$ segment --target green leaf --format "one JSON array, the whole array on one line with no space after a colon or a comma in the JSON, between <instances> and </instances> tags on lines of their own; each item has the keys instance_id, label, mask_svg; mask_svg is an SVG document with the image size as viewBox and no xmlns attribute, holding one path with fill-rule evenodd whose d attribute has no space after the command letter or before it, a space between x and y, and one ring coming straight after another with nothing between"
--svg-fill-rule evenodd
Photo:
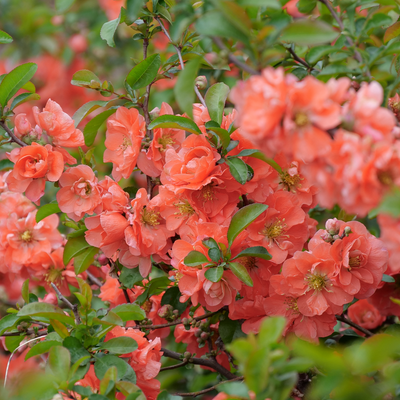
<instances>
[{"instance_id":1,"label":"green leaf","mask_svg":"<svg viewBox=\"0 0 400 400\"><path fill-rule=\"evenodd\" d=\"M89 361L91 357L90 356L84 356L80 358L75 362L73 364L71 367L69 374L69 381L70 381L74 378L76 381L81 379L82 378L77 378L73 376L77 373L77 370L79 374L80 367L86 365L87 365L88 368L90 365L91 364L85 361ZM83 374L86 375L86 372Z\"/></svg>"},{"instance_id":2,"label":"green leaf","mask_svg":"<svg viewBox=\"0 0 400 400\"><path fill-rule=\"evenodd\" d=\"M7 159L2 159L4 160L0 160L0 171L7 169L11 169L14 168L14 163Z\"/></svg>"},{"instance_id":3,"label":"green leaf","mask_svg":"<svg viewBox=\"0 0 400 400\"><path fill-rule=\"evenodd\" d=\"M301 0L297 3L297 7L300 12L304 14L308 14L312 12L315 8L317 4L317 0Z\"/></svg>"},{"instance_id":4,"label":"green leaf","mask_svg":"<svg viewBox=\"0 0 400 400\"><path fill-rule=\"evenodd\" d=\"M225 149L229 146L230 140L230 135L228 131L224 129L217 127L208 127L210 128L205 128L209 131L211 131L218 135L218 136L220 139L221 144L224 149Z\"/></svg>"},{"instance_id":5,"label":"green leaf","mask_svg":"<svg viewBox=\"0 0 400 400\"><path fill-rule=\"evenodd\" d=\"M117 354L121 355L130 353L134 351L138 348L138 346L137 342L133 339L129 337L116 337L118 338L114 338L102 343L103 344L99 347L102 349L108 350L110 354Z\"/></svg>"},{"instance_id":6,"label":"green leaf","mask_svg":"<svg viewBox=\"0 0 400 400\"><path fill-rule=\"evenodd\" d=\"M111 366L106 372L103 378L100 382L99 390L100 394L106 395L113 389L114 385L117 380L117 369L115 366Z\"/></svg>"},{"instance_id":7,"label":"green leaf","mask_svg":"<svg viewBox=\"0 0 400 400\"><path fill-rule=\"evenodd\" d=\"M142 0L127 0L126 5L126 15L128 20L133 22L137 19L139 14L142 9L144 1Z\"/></svg>"},{"instance_id":8,"label":"green leaf","mask_svg":"<svg viewBox=\"0 0 400 400\"><path fill-rule=\"evenodd\" d=\"M241 337L245 337L246 336L243 332L241 328L241 324L236 320L230 320L227 316L224 320L220 321L218 329L219 334L224 344L228 344L237 339Z\"/></svg>"},{"instance_id":9,"label":"green leaf","mask_svg":"<svg viewBox=\"0 0 400 400\"><path fill-rule=\"evenodd\" d=\"M156 78L159 69L161 65L161 59L159 54L155 54L145 59L134 67L129 73L126 78L126 81L133 90L136 90L148 86Z\"/></svg>"},{"instance_id":10,"label":"green leaf","mask_svg":"<svg viewBox=\"0 0 400 400\"><path fill-rule=\"evenodd\" d=\"M29 278L24 281L21 289L21 293L22 297L26 304L29 304Z\"/></svg>"},{"instance_id":11,"label":"green leaf","mask_svg":"<svg viewBox=\"0 0 400 400\"><path fill-rule=\"evenodd\" d=\"M73 117L72 117L75 123L75 127L77 127L83 119L89 115L92 112L101 107L102 107L106 106L109 102L110 101L106 101L94 100L95 101L90 101L82 106L74 113Z\"/></svg>"},{"instance_id":12,"label":"green leaf","mask_svg":"<svg viewBox=\"0 0 400 400\"><path fill-rule=\"evenodd\" d=\"M219 249L218 243L214 239L210 237L211 238L207 238L203 240L202 241L203 245L210 249L212 248Z\"/></svg>"},{"instance_id":13,"label":"green leaf","mask_svg":"<svg viewBox=\"0 0 400 400\"><path fill-rule=\"evenodd\" d=\"M22 93L14 98L11 104L10 109L12 110L18 106L26 102L31 101L35 101L40 99L40 95L36 93Z\"/></svg>"},{"instance_id":14,"label":"green leaf","mask_svg":"<svg viewBox=\"0 0 400 400\"><path fill-rule=\"evenodd\" d=\"M34 303L30 303L26 305L20 309L17 315L22 316L28 316L35 315L41 313L57 313L65 315L62 309L52 304L43 302L39 303L40 302L36 302Z\"/></svg>"},{"instance_id":15,"label":"green leaf","mask_svg":"<svg viewBox=\"0 0 400 400\"><path fill-rule=\"evenodd\" d=\"M109 311L107 315L100 321L102 322L106 322L114 325L123 326L124 324L122 320L118 315L111 311Z\"/></svg>"},{"instance_id":16,"label":"green leaf","mask_svg":"<svg viewBox=\"0 0 400 400\"><path fill-rule=\"evenodd\" d=\"M270 317L265 319L262 323L259 331L258 340L260 344L264 346L272 344L276 342L281 338L283 330L286 324L286 319L283 317Z\"/></svg>"},{"instance_id":17,"label":"green leaf","mask_svg":"<svg viewBox=\"0 0 400 400\"><path fill-rule=\"evenodd\" d=\"M332 26L318 20L314 21L307 19L300 19L293 22L284 29L280 37L281 41L294 43L305 46L320 44L331 42L339 36L339 32L335 31Z\"/></svg>"},{"instance_id":18,"label":"green leaf","mask_svg":"<svg viewBox=\"0 0 400 400\"><path fill-rule=\"evenodd\" d=\"M29 81L23 85L21 89L26 90L29 92L34 93L36 92L36 89L33 83Z\"/></svg>"},{"instance_id":19,"label":"green leaf","mask_svg":"<svg viewBox=\"0 0 400 400\"><path fill-rule=\"evenodd\" d=\"M19 316L15 314L9 314L0 319L0 335L2 335L5 331L14 326L16 322L20 319L20 316Z\"/></svg>"},{"instance_id":20,"label":"green leaf","mask_svg":"<svg viewBox=\"0 0 400 400\"><path fill-rule=\"evenodd\" d=\"M123 13L123 9L122 7L119 15L117 19L109 21L103 24L103 25L100 32L100 37L107 42L107 44L111 47L115 47L114 36L115 33L119 24L120 24Z\"/></svg>"},{"instance_id":21,"label":"green leaf","mask_svg":"<svg viewBox=\"0 0 400 400\"><path fill-rule=\"evenodd\" d=\"M90 86L91 81L94 81L100 84L101 84L101 82L99 78L92 71L83 69L85 70L80 70L75 73L74 74L71 81L71 84L77 86Z\"/></svg>"},{"instance_id":22,"label":"green leaf","mask_svg":"<svg viewBox=\"0 0 400 400\"><path fill-rule=\"evenodd\" d=\"M92 146L95 140L98 131L104 122L112 115L116 112L116 109L111 109L104 111L96 116L91 120L87 123L83 131L86 146Z\"/></svg>"},{"instance_id":23,"label":"green leaf","mask_svg":"<svg viewBox=\"0 0 400 400\"><path fill-rule=\"evenodd\" d=\"M46 353L54 346L59 346L63 345L60 342L51 340L49 341L42 341L38 343L29 350L25 357L25 361L34 356L40 355Z\"/></svg>"},{"instance_id":24,"label":"green leaf","mask_svg":"<svg viewBox=\"0 0 400 400\"><path fill-rule=\"evenodd\" d=\"M237 156L238 157L251 157L259 159L265 162L271 166L281 174L282 170L280 166L272 159L266 157L261 151L254 149L245 149L240 152Z\"/></svg>"},{"instance_id":25,"label":"green leaf","mask_svg":"<svg viewBox=\"0 0 400 400\"><path fill-rule=\"evenodd\" d=\"M99 252L99 249L95 247L90 247L86 249L83 252L78 255L74 257L74 268L76 275L77 275L87 270L92 263L93 263L95 255Z\"/></svg>"},{"instance_id":26,"label":"green leaf","mask_svg":"<svg viewBox=\"0 0 400 400\"><path fill-rule=\"evenodd\" d=\"M208 263L209 261L205 255L198 251L192 250L194 251L189 252L187 256L184 259L184 264L188 266L196 266L200 265L204 263Z\"/></svg>"},{"instance_id":27,"label":"green leaf","mask_svg":"<svg viewBox=\"0 0 400 400\"><path fill-rule=\"evenodd\" d=\"M396 282L394 278L391 276L384 274L383 273L382 280L383 282L392 283Z\"/></svg>"},{"instance_id":28,"label":"green leaf","mask_svg":"<svg viewBox=\"0 0 400 400\"><path fill-rule=\"evenodd\" d=\"M367 33L372 29L379 28L384 28L390 24L392 23L392 18L389 16L382 13L375 13L368 21L365 26L364 32Z\"/></svg>"},{"instance_id":29,"label":"green leaf","mask_svg":"<svg viewBox=\"0 0 400 400\"><path fill-rule=\"evenodd\" d=\"M191 119L193 116L193 105L195 97L194 87L195 85L195 80L197 76L201 61L200 57L191 60L186 63L184 69L180 71L177 82L174 88L174 92L176 100L181 110L184 111Z\"/></svg>"},{"instance_id":30,"label":"green leaf","mask_svg":"<svg viewBox=\"0 0 400 400\"><path fill-rule=\"evenodd\" d=\"M398 37L400 34L400 22L395 22L393 25L389 26L385 32L383 40L385 44L396 37Z\"/></svg>"},{"instance_id":31,"label":"green leaf","mask_svg":"<svg viewBox=\"0 0 400 400\"><path fill-rule=\"evenodd\" d=\"M148 127L151 130L158 128L164 128L181 129L191 133L198 134L203 134L199 128L193 121L188 118L183 117L179 116L168 115L164 115L157 118L150 123Z\"/></svg>"},{"instance_id":32,"label":"green leaf","mask_svg":"<svg viewBox=\"0 0 400 400\"><path fill-rule=\"evenodd\" d=\"M112 309L112 312L118 315L124 322L126 321L139 320L143 320L146 316L145 312L136 304L121 304Z\"/></svg>"},{"instance_id":33,"label":"green leaf","mask_svg":"<svg viewBox=\"0 0 400 400\"><path fill-rule=\"evenodd\" d=\"M259 204L255 203L246 206L242 208L237 212L234 215L229 226L227 235L229 247L231 246L235 238L247 227L257 218L265 211L267 210L268 206L264 204Z\"/></svg>"},{"instance_id":34,"label":"green leaf","mask_svg":"<svg viewBox=\"0 0 400 400\"><path fill-rule=\"evenodd\" d=\"M370 211L368 215L369 218L375 218L380 213L384 214L388 214L394 217L400 217L400 189L394 187L392 191L386 195L385 195L380 205L376 208Z\"/></svg>"},{"instance_id":35,"label":"green leaf","mask_svg":"<svg viewBox=\"0 0 400 400\"><path fill-rule=\"evenodd\" d=\"M208 268L204 274L205 278L212 282L219 282L222 277L224 272L224 268L220 266L219 266L215 268Z\"/></svg>"},{"instance_id":36,"label":"green leaf","mask_svg":"<svg viewBox=\"0 0 400 400\"><path fill-rule=\"evenodd\" d=\"M19 346L21 342L24 338L24 336L9 336L5 338L5 345L7 349L11 352L15 351Z\"/></svg>"},{"instance_id":37,"label":"green leaf","mask_svg":"<svg viewBox=\"0 0 400 400\"><path fill-rule=\"evenodd\" d=\"M56 0L55 2L55 6L57 13L63 13L69 9L73 4L76 1L74 0Z\"/></svg>"},{"instance_id":38,"label":"green leaf","mask_svg":"<svg viewBox=\"0 0 400 400\"><path fill-rule=\"evenodd\" d=\"M244 7L263 7L277 9L281 10L281 5L278 0L237 0L238 4L239 4Z\"/></svg>"},{"instance_id":39,"label":"green leaf","mask_svg":"<svg viewBox=\"0 0 400 400\"><path fill-rule=\"evenodd\" d=\"M224 14L217 10L213 10L204 14L196 23L196 31L201 34L207 36L216 36L226 38L230 38L238 40L244 43L248 47L250 47L249 35L240 30L233 24L228 20Z\"/></svg>"},{"instance_id":40,"label":"green leaf","mask_svg":"<svg viewBox=\"0 0 400 400\"><path fill-rule=\"evenodd\" d=\"M55 377L58 382L67 381L70 367L70 359L71 361L70 353L65 347L59 346L51 346L49 353L48 364Z\"/></svg>"},{"instance_id":41,"label":"green leaf","mask_svg":"<svg viewBox=\"0 0 400 400\"><path fill-rule=\"evenodd\" d=\"M231 259L233 260L242 257L256 257L261 258L265 260L269 260L273 257L268 253L267 249L261 246L256 246L245 249L233 258Z\"/></svg>"},{"instance_id":42,"label":"green leaf","mask_svg":"<svg viewBox=\"0 0 400 400\"><path fill-rule=\"evenodd\" d=\"M247 182L247 176L248 170L245 162L240 159L241 158L233 157L227 157L226 162L229 167L230 172L234 179L243 185Z\"/></svg>"},{"instance_id":43,"label":"green leaf","mask_svg":"<svg viewBox=\"0 0 400 400\"><path fill-rule=\"evenodd\" d=\"M171 16L169 12L166 8L159 4L157 7L157 13L159 14L171 24L172 24L172 20Z\"/></svg>"},{"instance_id":44,"label":"green leaf","mask_svg":"<svg viewBox=\"0 0 400 400\"><path fill-rule=\"evenodd\" d=\"M208 252L208 256L215 262L219 262L219 261L221 258L222 257L221 252L219 248L210 248Z\"/></svg>"},{"instance_id":45,"label":"green leaf","mask_svg":"<svg viewBox=\"0 0 400 400\"><path fill-rule=\"evenodd\" d=\"M103 379L107 371L111 366L115 366L117 369L117 374L118 380L128 381L132 383L136 383L136 376L134 371L130 365L122 359L116 356L112 355L106 355L102 357L96 357L96 360L94 364L95 373L98 379Z\"/></svg>"},{"instance_id":46,"label":"green leaf","mask_svg":"<svg viewBox=\"0 0 400 400\"><path fill-rule=\"evenodd\" d=\"M119 389L124 396L127 396L133 393L139 392L138 395L140 394L140 388L131 382L121 381L116 384L117 389ZM128 400L128 397L125 399Z\"/></svg>"},{"instance_id":47,"label":"green leaf","mask_svg":"<svg viewBox=\"0 0 400 400\"><path fill-rule=\"evenodd\" d=\"M181 303L179 300L181 296L180 289L176 286L175 286L166 290L163 296L161 301L161 305L169 304L173 307L174 311L175 309L179 311L179 315L183 313L187 307L188 301Z\"/></svg>"},{"instance_id":48,"label":"green leaf","mask_svg":"<svg viewBox=\"0 0 400 400\"><path fill-rule=\"evenodd\" d=\"M69 336L63 339L63 346L69 350L71 357L71 361L72 363L76 363L76 362L84 357L90 357L90 353L86 350L80 341L80 340L74 337ZM86 362L83 364L85 365L88 363Z\"/></svg>"},{"instance_id":49,"label":"green leaf","mask_svg":"<svg viewBox=\"0 0 400 400\"><path fill-rule=\"evenodd\" d=\"M123 285L127 288L133 288L133 286L137 283L142 281L143 279L139 271L139 268L131 268L123 267L121 273L119 277L119 279L122 285Z\"/></svg>"},{"instance_id":50,"label":"green leaf","mask_svg":"<svg viewBox=\"0 0 400 400\"><path fill-rule=\"evenodd\" d=\"M235 262L230 262L228 265L236 277L248 286L253 287L253 282L246 268L246 267L239 263Z\"/></svg>"},{"instance_id":51,"label":"green leaf","mask_svg":"<svg viewBox=\"0 0 400 400\"><path fill-rule=\"evenodd\" d=\"M318 62L321 58L328 54L332 53L332 46L324 45L326 46L318 46L311 48L309 52L307 53L305 58L308 63L313 65Z\"/></svg>"},{"instance_id":52,"label":"green leaf","mask_svg":"<svg viewBox=\"0 0 400 400\"><path fill-rule=\"evenodd\" d=\"M50 215L61 212L57 202L53 202L42 206L38 209L37 213L35 218L37 223L39 222Z\"/></svg>"},{"instance_id":53,"label":"green leaf","mask_svg":"<svg viewBox=\"0 0 400 400\"><path fill-rule=\"evenodd\" d=\"M205 100L207 107L211 120L215 121L221 125L224 112L225 104L227 98L230 90L228 86L221 82L213 85L208 89L205 96Z\"/></svg>"},{"instance_id":54,"label":"green leaf","mask_svg":"<svg viewBox=\"0 0 400 400\"><path fill-rule=\"evenodd\" d=\"M7 44L12 42L13 40L13 38L5 32L0 30L0 44Z\"/></svg>"},{"instance_id":55,"label":"green leaf","mask_svg":"<svg viewBox=\"0 0 400 400\"><path fill-rule=\"evenodd\" d=\"M37 65L33 63L27 63L19 66L14 69L5 76L0 85L0 103L4 108L8 102L17 92L20 89L32 78L37 70Z\"/></svg>"},{"instance_id":56,"label":"green leaf","mask_svg":"<svg viewBox=\"0 0 400 400\"><path fill-rule=\"evenodd\" d=\"M84 235L78 237L70 238L67 242L64 249L63 257L63 261L66 266L71 260L73 258L80 254L87 249L92 247L86 242L85 237Z\"/></svg>"},{"instance_id":57,"label":"green leaf","mask_svg":"<svg viewBox=\"0 0 400 400\"><path fill-rule=\"evenodd\" d=\"M54 330L54 331L58 333L61 338L63 339L69 336L69 332L66 326L61 322L50 318L50 324Z\"/></svg>"},{"instance_id":58,"label":"green leaf","mask_svg":"<svg viewBox=\"0 0 400 400\"><path fill-rule=\"evenodd\" d=\"M252 35L250 31L252 27L252 23L249 17L244 9L240 5L233 1L228 1L214 0L213 3L222 13L229 21L235 27L249 37Z\"/></svg>"}]
</instances>

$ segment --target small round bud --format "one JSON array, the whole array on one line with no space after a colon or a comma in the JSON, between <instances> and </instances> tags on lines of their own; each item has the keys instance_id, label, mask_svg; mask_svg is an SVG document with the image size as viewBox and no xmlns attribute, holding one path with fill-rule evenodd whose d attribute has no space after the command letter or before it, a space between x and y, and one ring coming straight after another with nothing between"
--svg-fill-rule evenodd
<instances>
[{"instance_id":1,"label":"small round bud","mask_svg":"<svg viewBox=\"0 0 400 400\"><path fill-rule=\"evenodd\" d=\"M188 325L189 323L189 322L188 318L184 317L186 318L182 318L182 321L183 325Z\"/></svg>"},{"instance_id":2,"label":"small round bud","mask_svg":"<svg viewBox=\"0 0 400 400\"><path fill-rule=\"evenodd\" d=\"M195 80L195 84L198 89L205 89L207 86L207 78L204 76L198 76Z\"/></svg>"},{"instance_id":3,"label":"small round bud","mask_svg":"<svg viewBox=\"0 0 400 400\"><path fill-rule=\"evenodd\" d=\"M324 232L321 236L321 239L326 242L329 243L333 242L333 237L328 232Z\"/></svg>"},{"instance_id":4,"label":"small round bud","mask_svg":"<svg viewBox=\"0 0 400 400\"><path fill-rule=\"evenodd\" d=\"M325 224L326 229L332 236L338 234L340 229L340 225L339 221L335 218L333 219L331 219L327 220L326 225Z\"/></svg>"},{"instance_id":5,"label":"small round bud","mask_svg":"<svg viewBox=\"0 0 400 400\"><path fill-rule=\"evenodd\" d=\"M150 115L152 119L154 119L160 116L160 108L156 107L148 113L150 114Z\"/></svg>"},{"instance_id":6,"label":"small round bud","mask_svg":"<svg viewBox=\"0 0 400 400\"><path fill-rule=\"evenodd\" d=\"M167 304L163 306L158 310L158 315L162 318L166 318L170 317L172 312L173 308L170 304Z\"/></svg>"},{"instance_id":7,"label":"small round bud","mask_svg":"<svg viewBox=\"0 0 400 400\"><path fill-rule=\"evenodd\" d=\"M200 339L207 340L209 336L209 333L206 332L202 332L200 336L202 338Z\"/></svg>"},{"instance_id":8,"label":"small round bud","mask_svg":"<svg viewBox=\"0 0 400 400\"><path fill-rule=\"evenodd\" d=\"M344 232L347 237L351 232L351 228L350 226L346 226L344 229Z\"/></svg>"},{"instance_id":9,"label":"small round bud","mask_svg":"<svg viewBox=\"0 0 400 400\"><path fill-rule=\"evenodd\" d=\"M176 316L180 315L179 314L179 310L176 310L176 309L171 312Z\"/></svg>"},{"instance_id":10,"label":"small round bud","mask_svg":"<svg viewBox=\"0 0 400 400\"><path fill-rule=\"evenodd\" d=\"M199 338L201 336L202 332L200 330L196 330L194 334L195 337Z\"/></svg>"},{"instance_id":11,"label":"small round bud","mask_svg":"<svg viewBox=\"0 0 400 400\"><path fill-rule=\"evenodd\" d=\"M197 338L197 343L202 344L203 343L203 339L199 338Z\"/></svg>"},{"instance_id":12,"label":"small round bud","mask_svg":"<svg viewBox=\"0 0 400 400\"><path fill-rule=\"evenodd\" d=\"M183 354L183 355L185 359L189 359L191 357L191 353L187 351Z\"/></svg>"},{"instance_id":13,"label":"small round bud","mask_svg":"<svg viewBox=\"0 0 400 400\"><path fill-rule=\"evenodd\" d=\"M339 239L340 239L339 235L334 235L333 237L333 241L335 241Z\"/></svg>"},{"instance_id":14,"label":"small round bud","mask_svg":"<svg viewBox=\"0 0 400 400\"><path fill-rule=\"evenodd\" d=\"M104 255L106 254L100 254L98 257L97 261L98 261L100 265L107 265L109 262L108 258Z\"/></svg>"}]
</instances>

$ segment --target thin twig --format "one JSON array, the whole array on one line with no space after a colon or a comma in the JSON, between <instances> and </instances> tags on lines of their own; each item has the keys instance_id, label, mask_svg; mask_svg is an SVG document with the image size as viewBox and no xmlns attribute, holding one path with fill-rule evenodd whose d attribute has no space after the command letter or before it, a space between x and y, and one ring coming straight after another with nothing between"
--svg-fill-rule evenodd
<instances>
[{"instance_id":1,"label":"thin twig","mask_svg":"<svg viewBox=\"0 0 400 400\"><path fill-rule=\"evenodd\" d=\"M311 71L315 69L311 66L304 60L297 55L291 47L286 48L286 50L292 55L293 59L305 66L309 71Z\"/></svg>"},{"instance_id":2,"label":"thin twig","mask_svg":"<svg viewBox=\"0 0 400 400\"><path fill-rule=\"evenodd\" d=\"M222 40L218 37L214 37L212 38L214 42L220 49L225 51L228 52L228 59L234 64L240 68L244 71L252 75L258 75L261 73L248 65L236 58L233 54L229 52L229 50L224 44Z\"/></svg>"},{"instance_id":3,"label":"thin twig","mask_svg":"<svg viewBox=\"0 0 400 400\"><path fill-rule=\"evenodd\" d=\"M181 69L184 70L184 62L182 57L181 48L173 43L172 39L169 34L167 30L160 19L156 17L155 19L156 19L164 33L167 37L168 39L175 48L176 49L179 60L180 61ZM195 84L194 86L194 90L198 98L203 106L207 108L205 101L199 90Z\"/></svg>"},{"instance_id":4,"label":"thin twig","mask_svg":"<svg viewBox=\"0 0 400 400\"><path fill-rule=\"evenodd\" d=\"M182 324L182 320L178 320L173 322L163 324L155 325L140 325L129 327L126 328L133 329L150 329L154 330L177 325ZM195 321L199 321L210 317L218 313L220 310L217 311L208 313L201 316L195 317L192 319Z\"/></svg>"},{"instance_id":5,"label":"thin twig","mask_svg":"<svg viewBox=\"0 0 400 400\"><path fill-rule=\"evenodd\" d=\"M210 367L222 375L229 379L234 379L238 377L229 371L217 362L215 360L200 358L196 358L192 357L189 359L189 363ZM182 354L169 350L165 348L161 348L161 350L164 354L162 355L176 360L182 360Z\"/></svg>"},{"instance_id":6,"label":"thin twig","mask_svg":"<svg viewBox=\"0 0 400 400\"><path fill-rule=\"evenodd\" d=\"M160 372L168 370L170 370L174 369L187 365L189 361L187 359L186 361L174 365L161 368L160 367Z\"/></svg>"},{"instance_id":7,"label":"thin twig","mask_svg":"<svg viewBox=\"0 0 400 400\"><path fill-rule=\"evenodd\" d=\"M372 332L356 324L350 320L348 319L343 315L337 315L335 316L338 321L345 323L350 326L362 332L367 336L369 337L374 335Z\"/></svg>"},{"instance_id":8,"label":"thin twig","mask_svg":"<svg viewBox=\"0 0 400 400\"><path fill-rule=\"evenodd\" d=\"M242 375L241 377L237 377L232 379L220 382L208 388L197 392L181 393L175 393L176 396L189 397L195 397L209 392L213 390L218 386L222 384L238 381L242 381L244 378Z\"/></svg>"},{"instance_id":9,"label":"thin twig","mask_svg":"<svg viewBox=\"0 0 400 400\"><path fill-rule=\"evenodd\" d=\"M18 336L35 334L36 332L32 329L28 329L27 331L23 332L6 332L0 335L0 337L13 337ZM44 332L37 332L37 336L43 336L47 335L47 330Z\"/></svg>"},{"instance_id":10,"label":"thin twig","mask_svg":"<svg viewBox=\"0 0 400 400\"><path fill-rule=\"evenodd\" d=\"M72 310L75 317L75 321L76 325L82 324L81 323L81 321L78 310L78 306L73 304L66 298L65 298L54 283L51 283L51 285L56 292L57 296L58 297L60 301L62 301Z\"/></svg>"},{"instance_id":11,"label":"thin twig","mask_svg":"<svg viewBox=\"0 0 400 400\"><path fill-rule=\"evenodd\" d=\"M103 286L103 283L96 277L88 271L86 271L86 275L87 273L88 278L91 282L99 287L99 288Z\"/></svg>"},{"instance_id":12,"label":"thin twig","mask_svg":"<svg viewBox=\"0 0 400 400\"><path fill-rule=\"evenodd\" d=\"M8 128L6 124L0 121L0 125L7 133L11 138L13 142L14 142L23 147L28 145L15 136L15 134Z\"/></svg>"},{"instance_id":13,"label":"thin twig","mask_svg":"<svg viewBox=\"0 0 400 400\"><path fill-rule=\"evenodd\" d=\"M331 4L329 0L318 0L322 3L327 7L331 14L338 24L341 31L344 31L345 29L343 22ZM348 36L346 36L348 42L351 47L354 47L354 57L358 62L363 63L363 59L361 55L357 49L356 50L354 42L352 38ZM368 78L371 79L372 77L368 68L366 66L366 73Z\"/></svg>"}]
</instances>

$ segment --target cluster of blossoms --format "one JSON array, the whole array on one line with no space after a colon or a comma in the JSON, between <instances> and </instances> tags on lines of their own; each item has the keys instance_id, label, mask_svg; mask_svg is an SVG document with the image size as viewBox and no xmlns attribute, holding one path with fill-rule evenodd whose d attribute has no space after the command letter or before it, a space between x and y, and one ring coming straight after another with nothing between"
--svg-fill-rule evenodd
<instances>
[{"instance_id":1,"label":"cluster of blossoms","mask_svg":"<svg viewBox=\"0 0 400 400\"><path fill-rule=\"evenodd\" d=\"M107 122L104 162L112 163L112 176L99 180L91 167L77 164L65 148L84 146L83 134L57 103L49 100L43 111L33 108L34 127L23 113L15 116L15 135L29 145L11 151L8 156L15 165L13 170L1 175L0 214L0 272L7 282L20 282L29 277L34 278L30 284L45 286L54 283L64 295L70 294L68 284L78 286L72 264L64 265L62 259L66 239L57 231L59 217L52 215L37 223L35 205L43 195L46 181L58 183L57 201L60 209L71 221L84 221L86 242L102 251L97 259L101 269L91 265L89 271L105 280L99 296L113 308L129 301L136 302L151 281L149 275L154 264L169 272L170 286L179 288L181 303L188 303L180 324L174 329L175 341L187 344L187 351L198 356L211 352L222 366L229 369L229 359L217 341L219 324L195 320L208 312L225 311L230 320L241 320L243 333L257 332L263 319L273 315L286 316L286 332L316 342L332 333L345 304L360 300L349 308L349 317L370 330L381 325L388 315L400 315L400 309L389 297L400 297L397 283L383 284L382 279L384 272L400 280L397 262L400 240L396 231L399 223L386 216L379 217L383 241L376 238L360 222L329 219L324 229L317 230L317 223L308 212L318 204L328 208L337 203L347 211L365 215L378 204L388 187L397 180L397 133L393 113L381 107L382 89L377 83L362 84L358 91L344 78L323 83L310 76L300 82L280 69L267 69L239 85L230 94L236 110L223 117L220 128L227 130L236 145L222 151L213 142L206 125L211 119L206 107L194 104L194 121L202 134L187 133L177 128L154 128L151 139L146 137L146 119L134 108L119 107ZM128 335L138 343L137 350L123 355L136 373L138 385L149 399L155 399L161 386L156 377L160 369L161 340L169 335L169 327L145 333L138 329L134 321L128 321L126 328L116 327L107 334L105 341ZM256 203L268 207L229 243L228 230L234 215L244 206ZM141 305L151 325L164 324L174 318L169 308L162 304L163 292L148 297ZM140 188L132 199L117 182L139 170L149 177L147 188ZM124 292L115 269L117 261L126 268L137 268L143 280ZM244 184L239 183L231 173L228 157L235 157L246 163L253 176ZM277 169L262 159L240 154L256 147L273 158ZM92 366L80 385L99 389L99 381ZM241 266L253 283L251 287L227 265L231 261ZM252 247L268 250L269 257L239 255ZM192 266L185 260L192 251L200 253L205 261ZM209 280L209 270L217 266L223 271L218 279ZM172 108L163 102L159 115L174 115ZM210 257L210 242L217 244L218 256Z\"/></svg>"}]
</instances>

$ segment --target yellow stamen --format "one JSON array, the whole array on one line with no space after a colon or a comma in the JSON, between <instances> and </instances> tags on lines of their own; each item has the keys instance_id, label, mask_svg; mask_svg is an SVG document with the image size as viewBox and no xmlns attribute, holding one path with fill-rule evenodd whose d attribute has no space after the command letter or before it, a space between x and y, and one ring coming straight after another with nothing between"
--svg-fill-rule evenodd
<instances>
[{"instance_id":1,"label":"yellow stamen","mask_svg":"<svg viewBox=\"0 0 400 400\"><path fill-rule=\"evenodd\" d=\"M142 214L142 220L143 224L152 226L156 226L160 224L159 219L159 215L160 213L153 210L148 210L145 208L144 207Z\"/></svg>"},{"instance_id":2,"label":"yellow stamen","mask_svg":"<svg viewBox=\"0 0 400 400\"><path fill-rule=\"evenodd\" d=\"M25 242L31 242L33 238L32 232L27 230L28 231L26 231L20 235L21 240L23 240Z\"/></svg>"},{"instance_id":3,"label":"yellow stamen","mask_svg":"<svg viewBox=\"0 0 400 400\"><path fill-rule=\"evenodd\" d=\"M328 281L328 279L326 275L321 275L317 273L315 274L308 274L305 279L307 282L309 286L309 288L314 290L319 291L323 290L326 286Z\"/></svg>"},{"instance_id":4,"label":"yellow stamen","mask_svg":"<svg viewBox=\"0 0 400 400\"><path fill-rule=\"evenodd\" d=\"M299 112L295 114L294 121L298 128L299 127L303 127L309 124L309 120L307 114L303 112Z\"/></svg>"},{"instance_id":5,"label":"yellow stamen","mask_svg":"<svg viewBox=\"0 0 400 400\"><path fill-rule=\"evenodd\" d=\"M187 215L191 215L195 213L195 211L188 201L187 200L183 200L179 203L174 203L174 206L178 208L179 212L175 213L176 214Z\"/></svg>"},{"instance_id":6,"label":"yellow stamen","mask_svg":"<svg viewBox=\"0 0 400 400\"><path fill-rule=\"evenodd\" d=\"M288 226L284 223L284 219L281 221L277 219L275 222L265 226L263 230L263 231L259 233L262 234L266 236L270 239L275 239L279 237L280 237L287 227Z\"/></svg>"}]
</instances>

